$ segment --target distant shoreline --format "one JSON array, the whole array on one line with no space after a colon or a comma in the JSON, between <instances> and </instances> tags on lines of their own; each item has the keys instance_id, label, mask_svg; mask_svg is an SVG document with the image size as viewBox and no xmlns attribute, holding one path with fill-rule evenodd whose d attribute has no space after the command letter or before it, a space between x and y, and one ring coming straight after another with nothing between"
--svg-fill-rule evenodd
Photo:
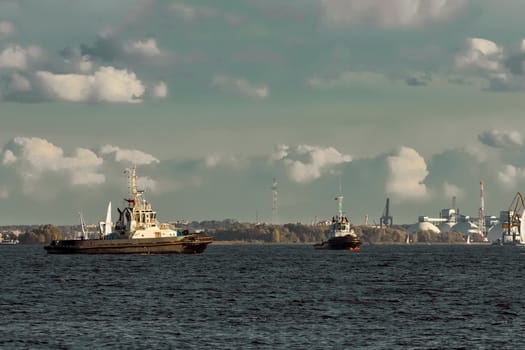
<instances>
[{"instance_id":1,"label":"distant shoreline","mask_svg":"<svg viewBox=\"0 0 525 350\"><path fill-rule=\"evenodd\" d=\"M298 243L290 242L276 242L254 241L232 240L225 241L221 241L215 240L211 244L218 245L306 245L313 244L315 243L301 242L296 242Z\"/></svg>"},{"instance_id":2,"label":"distant shoreline","mask_svg":"<svg viewBox=\"0 0 525 350\"><path fill-rule=\"evenodd\" d=\"M393 245L397 246L402 245L411 246L440 245L492 245L492 242L472 242L468 244L465 242L417 242L408 244L400 242L376 242L372 243L364 242L362 244L363 246L372 245ZM213 241L212 244L215 245L313 245L320 242L275 242L253 241L249 241L235 240L233 241Z\"/></svg>"}]
</instances>

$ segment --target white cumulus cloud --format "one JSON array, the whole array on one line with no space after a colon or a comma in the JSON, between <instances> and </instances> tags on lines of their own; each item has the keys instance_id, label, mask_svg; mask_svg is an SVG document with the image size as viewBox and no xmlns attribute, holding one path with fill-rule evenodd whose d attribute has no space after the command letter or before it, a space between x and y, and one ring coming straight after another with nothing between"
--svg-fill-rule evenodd
<instances>
[{"instance_id":1,"label":"white cumulus cloud","mask_svg":"<svg viewBox=\"0 0 525 350\"><path fill-rule=\"evenodd\" d=\"M512 188L516 186L517 182L525 178L525 169L516 167L510 164L506 164L501 171L499 171L497 176L500 183L504 186L508 188Z\"/></svg>"},{"instance_id":2,"label":"white cumulus cloud","mask_svg":"<svg viewBox=\"0 0 525 350\"><path fill-rule=\"evenodd\" d=\"M16 137L12 143L14 148L8 149L4 152L3 163L4 165L16 168L22 175L25 180L34 182L39 179L44 172L56 172L68 174L72 184L79 184L84 185L99 184L105 182L105 176L99 172L99 168L102 164L103 160L90 150L83 148L77 148L74 154L70 156L64 154L63 149L42 138L32 137Z\"/></svg>"},{"instance_id":3,"label":"white cumulus cloud","mask_svg":"<svg viewBox=\"0 0 525 350\"><path fill-rule=\"evenodd\" d=\"M389 177L386 184L386 192L400 200L416 200L425 198L428 193L427 187L423 182L428 174L427 165L424 158L418 152L411 148L407 147L401 147L398 154L387 158L387 164L389 172Z\"/></svg>"},{"instance_id":4,"label":"white cumulus cloud","mask_svg":"<svg viewBox=\"0 0 525 350\"><path fill-rule=\"evenodd\" d=\"M137 79L135 73L117 69L113 67L100 67L93 75L71 74L55 74L44 71L37 72L36 76L47 95L53 99L62 100L72 102L85 102L89 101L106 102L120 102L131 103L140 102L145 90L145 88L141 81Z\"/></svg>"},{"instance_id":5,"label":"white cumulus cloud","mask_svg":"<svg viewBox=\"0 0 525 350\"><path fill-rule=\"evenodd\" d=\"M290 146L282 144L277 146L275 150L270 157L270 160L279 160L283 159L287 156L289 152Z\"/></svg>"},{"instance_id":6,"label":"white cumulus cloud","mask_svg":"<svg viewBox=\"0 0 525 350\"><path fill-rule=\"evenodd\" d=\"M116 146L108 145L104 145L101 149L101 154L109 154L114 153L115 157L115 161L121 162L122 161L128 161L136 165L142 165L154 163L159 163L158 159L152 155L138 150L122 149Z\"/></svg>"},{"instance_id":7,"label":"white cumulus cloud","mask_svg":"<svg viewBox=\"0 0 525 350\"><path fill-rule=\"evenodd\" d=\"M467 40L465 50L456 56L456 64L459 68L470 69L475 68L489 72L500 72L503 66L502 67L503 50L495 42L481 38L469 38Z\"/></svg>"},{"instance_id":8,"label":"white cumulus cloud","mask_svg":"<svg viewBox=\"0 0 525 350\"><path fill-rule=\"evenodd\" d=\"M352 161L352 157L341 153L336 149L332 147L323 147L307 145L300 145L293 148L288 148L284 146L280 146L281 150L279 154L281 156L280 161L282 161L286 168L290 179L298 183L307 183L320 178L323 174L333 172L336 166L343 163L347 163ZM278 159L276 156L272 158Z\"/></svg>"},{"instance_id":9,"label":"white cumulus cloud","mask_svg":"<svg viewBox=\"0 0 525 350\"><path fill-rule=\"evenodd\" d=\"M488 82L487 90L492 91L520 91L525 89L525 54L523 47L523 40L518 44L503 48L495 42L481 38L469 38L464 49L456 57L456 66L461 72L473 74L477 75ZM518 50L515 46L519 46Z\"/></svg>"},{"instance_id":10,"label":"white cumulus cloud","mask_svg":"<svg viewBox=\"0 0 525 350\"><path fill-rule=\"evenodd\" d=\"M13 163L16 162L17 158L11 150L7 150L4 152L3 161L3 165L8 165Z\"/></svg>"},{"instance_id":11,"label":"white cumulus cloud","mask_svg":"<svg viewBox=\"0 0 525 350\"><path fill-rule=\"evenodd\" d=\"M21 70L26 70L29 66L30 62L34 61L42 56L42 51L39 47L35 46L22 47L18 45L10 45L4 49L0 53L0 69L5 68Z\"/></svg>"}]
</instances>

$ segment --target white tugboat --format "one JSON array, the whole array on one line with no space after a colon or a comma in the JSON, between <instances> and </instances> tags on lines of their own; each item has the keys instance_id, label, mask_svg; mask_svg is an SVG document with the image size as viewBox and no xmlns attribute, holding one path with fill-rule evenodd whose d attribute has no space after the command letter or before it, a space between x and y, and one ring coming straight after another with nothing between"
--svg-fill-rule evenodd
<instances>
[{"instance_id":1,"label":"white tugboat","mask_svg":"<svg viewBox=\"0 0 525 350\"><path fill-rule=\"evenodd\" d=\"M314 245L315 249L352 250L359 250L362 242L359 237L355 232L350 222L347 217L343 215L343 195L339 195L334 199L338 200L338 215L333 217L328 234L328 240Z\"/></svg>"},{"instance_id":2,"label":"white tugboat","mask_svg":"<svg viewBox=\"0 0 525 350\"><path fill-rule=\"evenodd\" d=\"M190 233L186 230L177 230L169 223L158 223L156 212L152 210L151 204L144 199L143 191L137 190L136 168L127 169L129 185L130 196L126 201L128 206L122 209L117 208L120 216L112 229L111 216L111 203L109 204L105 222L100 223L100 234L98 239L56 240L44 247L47 252L53 254L70 254L74 253L97 254L135 254L196 253L202 253L213 240L210 236L200 233Z\"/></svg>"}]
</instances>

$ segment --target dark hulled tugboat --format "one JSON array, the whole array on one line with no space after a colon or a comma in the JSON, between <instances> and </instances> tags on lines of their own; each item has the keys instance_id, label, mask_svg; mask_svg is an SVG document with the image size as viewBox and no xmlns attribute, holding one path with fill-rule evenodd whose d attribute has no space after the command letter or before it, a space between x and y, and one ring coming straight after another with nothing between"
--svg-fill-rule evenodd
<instances>
[{"instance_id":1,"label":"dark hulled tugboat","mask_svg":"<svg viewBox=\"0 0 525 350\"><path fill-rule=\"evenodd\" d=\"M105 222L101 222L101 231L98 238L58 240L54 240L43 248L50 254L195 254L202 253L213 240L211 236L201 233L191 233L186 230L178 230L169 223L158 223L157 214L152 208L150 203L145 200L143 192L137 189L137 183L136 168L127 169L130 193L129 198L125 200L128 206L119 211L119 219L113 227L111 220L111 201L108 206Z\"/></svg>"},{"instance_id":2,"label":"dark hulled tugboat","mask_svg":"<svg viewBox=\"0 0 525 350\"><path fill-rule=\"evenodd\" d=\"M319 249L346 250L359 250L362 242L359 237L355 232L350 222L347 217L343 215L342 204L344 196L340 195L335 198L338 202L339 208L338 215L333 217L328 234L328 240L314 245L314 248Z\"/></svg>"}]
</instances>

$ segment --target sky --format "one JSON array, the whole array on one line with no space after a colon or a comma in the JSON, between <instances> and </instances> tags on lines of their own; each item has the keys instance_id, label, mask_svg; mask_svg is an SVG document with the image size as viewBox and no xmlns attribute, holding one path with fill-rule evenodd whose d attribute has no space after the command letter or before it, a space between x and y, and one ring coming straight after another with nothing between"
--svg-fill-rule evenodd
<instances>
[{"instance_id":1,"label":"sky","mask_svg":"<svg viewBox=\"0 0 525 350\"><path fill-rule=\"evenodd\" d=\"M81 211L86 221L95 223L104 218L108 201L114 209L124 206L128 191L125 169L136 165L139 185L162 221L234 219L243 222L273 222L272 181L277 180L276 223L311 223L337 214L336 195L343 193L345 213L354 224L378 223L388 197L395 225L415 223L420 215L437 217L441 209L451 207L453 197L462 214L478 217L481 179L485 185L485 214L499 216L525 184L525 35L521 13L525 13L525 2L518 0L228 0L157 1L153 0L0 0L0 225L27 224L77 225Z\"/></svg>"}]
</instances>

